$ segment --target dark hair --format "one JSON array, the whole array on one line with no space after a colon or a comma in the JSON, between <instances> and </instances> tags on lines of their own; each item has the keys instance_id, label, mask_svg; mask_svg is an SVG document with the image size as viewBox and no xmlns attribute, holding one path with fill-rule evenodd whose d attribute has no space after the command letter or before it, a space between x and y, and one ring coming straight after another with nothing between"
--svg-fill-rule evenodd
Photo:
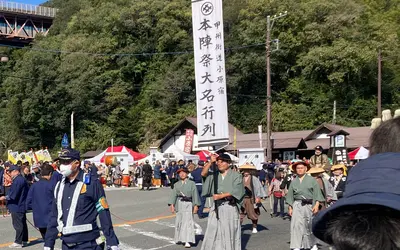
<instances>
[{"instance_id":1,"label":"dark hair","mask_svg":"<svg viewBox=\"0 0 400 250\"><path fill-rule=\"evenodd\" d=\"M41 172L42 176L47 176L54 172L54 168L49 164L47 163L43 163L40 168L41 168Z\"/></svg>"},{"instance_id":2,"label":"dark hair","mask_svg":"<svg viewBox=\"0 0 400 250\"><path fill-rule=\"evenodd\" d=\"M344 207L336 214L334 219L330 222L324 236L324 241L334 246L336 250L375 250L379 249L386 250L400 250L400 215L399 211L387 207L375 205L358 205L356 206Z\"/></svg>"},{"instance_id":3,"label":"dark hair","mask_svg":"<svg viewBox=\"0 0 400 250\"><path fill-rule=\"evenodd\" d=\"M370 137L370 151L369 155L371 156L377 154L388 152L400 152L400 141L399 137L400 133L400 117L395 118L384 122L378 127L374 130Z\"/></svg>"}]
</instances>

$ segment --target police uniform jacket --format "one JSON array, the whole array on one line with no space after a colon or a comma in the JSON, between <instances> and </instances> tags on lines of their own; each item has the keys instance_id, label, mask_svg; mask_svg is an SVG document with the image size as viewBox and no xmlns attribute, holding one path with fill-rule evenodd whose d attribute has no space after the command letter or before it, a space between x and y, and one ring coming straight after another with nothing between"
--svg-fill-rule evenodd
<instances>
[{"instance_id":1,"label":"police uniform jacket","mask_svg":"<svg viewBox=\"0 0 400 250\"><path fill-rule=\"evenodd\" d=\"M61 206L62 215L61 220L64 228L61 232L61 239L68 244L72 244L86 242L96 240L100 235L99 228L96 221L97 215L99 217L103 232L108 246L118 246L119 242L114 231L108 206L103 188L98 179L91 179L89 184L82 184L84 172L81 170L76 178L71 182L67 177L58 182L54 192L54 197L49 226L48 224L45 240L45 247L53 248L60 228L56 228L59 226L59 218L58 205ZM73 226L92 225L92 229L83 232L69 233L65 232L70 209L75 190L79 185L83 185L80 190L73 221ZM64 181L64 188L61 198L59 198L60 188L63 184ZM57 201L61 200L61 204Z\"/></svg>"},{"instance_id":2,"label":"police uniform jacket","mask_svg":"<svg viewBox=\"0 0 400 250\"><path fill-rule=\"evenodd\" d=\"M26 204L26 210L33 210L33 215L34 225L39 228L47 228L49 221L52 207L54 192L55 183L50 180L43 179L42 177L39 181L34 183L29 190L27 197Z\"/></svg>"},{"instance_id":3,"label":"police uniform jacket","mask_svg":"<svg viewBox=\"0 0 400 250\"><path fill-rule=\"evenodd\" d=\"M25 213L26 211L26 200L29 189L28 183L27 183L25 179L22 175L17 175L13 180L9 193L6 197L7 201L7 207L10 212L15 213Z\"/></svg>"},{"instance_id":4,"label":"police uniform jacket","mask_svg":"<svg viewBox=\"0 0 400 250\"><path fill-rule=\"evenodd\" d=\"M201 173L203 169L204 168L196 168L191 174L192 177L194 182L197 184L202 184L203 180L203 176L202 178Z\"/></svg>"}]
</instances>

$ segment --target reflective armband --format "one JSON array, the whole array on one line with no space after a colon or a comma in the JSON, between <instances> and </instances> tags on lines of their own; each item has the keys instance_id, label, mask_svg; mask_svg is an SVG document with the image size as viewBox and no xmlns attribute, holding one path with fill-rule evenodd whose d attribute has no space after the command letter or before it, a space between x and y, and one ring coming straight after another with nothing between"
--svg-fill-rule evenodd
<instances>
[{"instance_id":1,"label":"reflective armband","mask_svg":"<svg viewBox=\"0 0 400 250\"><path fill-rule=\"evenodd\" d=\"M104 196L100 198L96 204L96 208L98 213L102 212L104 210L109 209L109 207L105 197Z\"/></svg>"}]
</instances>

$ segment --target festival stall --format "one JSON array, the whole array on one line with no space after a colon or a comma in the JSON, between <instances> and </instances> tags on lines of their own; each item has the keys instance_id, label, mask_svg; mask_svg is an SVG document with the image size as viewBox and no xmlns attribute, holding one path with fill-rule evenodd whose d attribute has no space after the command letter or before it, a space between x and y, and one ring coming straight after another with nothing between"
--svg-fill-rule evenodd
<instances>
[{"instance_id":1,"label":"festival stall","mask_svg":"<svg viewBox=\"0 0 400 250\"><path fill-rule=\"evenodd\" d=\"M196 164L200 158L198 155L193 155L186 153L181 150L176 146L171 146L163 153L174 157L169 157L169 160L175 160L175 161L179 160L183 160L186 162L190 160L194 161L192 162Z\"/></svg>"}]
</instances>

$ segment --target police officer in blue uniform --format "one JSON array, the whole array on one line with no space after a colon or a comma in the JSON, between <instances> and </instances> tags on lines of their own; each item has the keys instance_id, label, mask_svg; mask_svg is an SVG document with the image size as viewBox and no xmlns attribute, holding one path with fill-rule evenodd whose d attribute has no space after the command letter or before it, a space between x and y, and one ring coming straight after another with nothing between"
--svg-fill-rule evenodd
<instances>
[{"instance_id":1,"label":"police officer in blue uniform","mask_svg":"<svg viewBox=\"0 0 400 250\"><path fill-rule=\"evenodd\" d=\"M28 242L28 231L26 219L26 200L29 189L28 184L25 179L20 173L20 167L16 165L11 165L7 171L10 172L13 181L10 189L9 193L5 196L0 197L0 200L7 200L7 208L11 213L13 226L16 232L15 240L13 244L8 247L13 248L22 248L22 246Z\"/></svg>"},{"instance_id":2,"label":"police officer in blue uniform","mask_svg":"<svg viewBox=\"0 0 400 250\"><path fill-rule=\"evenodd\" d=\"M61 233L62 245L62 250L89 249L102 250L105 244L96 220L98 215L100 221L107 245L107 249L118 250L119 241L114 231L108 206L103 188L98 179L93 179L90 174L85 174L80 167L80 155L79 151L67 148L62 150L59 156L60 169L63 179L57 183L54 192L54 199L52 208L52 212L45 239L44 250L53 250L58 233Z\"/></svg>"},{"instance_id":3,"label":"police officer in blue uniform","mask_svg":"<svg viewBox=\"0 0 400 250\"><path fill-rule=\"evenodd\" d=\"M196 185L197 190L199 194L199 196L201 200L201 205L198 210L198 216L200 219L206 217L204 213L203 212L206 200L206 198L202 196L201 195L202 192L203 178L201 174L202 171L204 167L204 161L200 160L198 162L198 166L191 174L192 178Z\"/></svg>"},{"instance_id":4,"label":"police officer in blue uniform","mask_svg":"<svg viewBox=\"0 0 400 250\"><path fill-rule=\"evenodd\" d=\"M44 163L41 167L41 177L39 181L34 183L29 190L26 202L26 206L27 210L32 210L33 214L34 225L38 228L41 234L43 239L45 239L45 236L49 222L54 196L54 189L57 182L52 181L52 177L54 170L52 166L48 163Z\"/></svg>"}]
</instances>

